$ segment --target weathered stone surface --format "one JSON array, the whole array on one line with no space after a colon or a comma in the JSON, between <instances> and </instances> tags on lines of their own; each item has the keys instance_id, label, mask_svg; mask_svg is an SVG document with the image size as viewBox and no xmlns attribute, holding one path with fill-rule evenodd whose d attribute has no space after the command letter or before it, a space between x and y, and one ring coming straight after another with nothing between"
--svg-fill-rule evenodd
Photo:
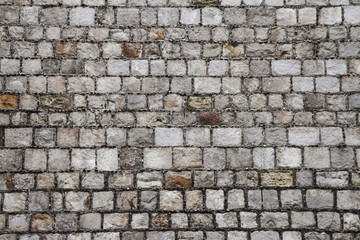
<instances>
[{"instance_id":1,"label":"weathered stone surface","mask_svg":"<svg viewBox=\"0 0 360 240\"><path fill-rule=\"evenodd\" d=\"M202 201L203 196L202 192L198 190L194 190L192 191L186 191L186 196L185 194L186 200L186 209L202 209L203 207L203 199Z\"/></svg>"},{"instance_id":2,"label":"weathered stone surface","mask_svg":"<svg viewBox=\"0 0 360 240\"><path fill-rule=\"evenodd\" d=\"M81 229L85 229L90 230L100 229L101 225L101 214L99 213L87 213L89 214L84 214L80 215L80 217L79 224Z\"/></svg>"},{"instance_id":3,"label":"weathered stone surface","mask_svg":"<svg viewBox=\"0 0 360 240\"><path fill-rule=\"evenodd\" d=\"M174 167L179 168L198 168L202 167L202 155L200 149L194 148L175 148L173 151L174 160L173 158Z\"/></svg>"},{"instance_id":4,"label":"weathered stone surface","mask_svg":"<svg viewBox=\"0 0 360 240\"><path fill-rule=\"evenodd\" d=\"M360 200L360 191L353 190L341 190L343 191L338 191L337 196L337 207L340 209L355 209L359 207L360 203L359 198Z\"/></svg>"},{"instance_id":5,"label":"weathered stone surface","mask_svg":"<svg viewBox=\"0 0 360 240\"><path fill-rule=\"evenodd\" d=\"M208 109L212 108L212 101L210 97L197 97L191 96L188 101L188 105L190 108L197 109Z\"/></svg>"},{"instance_id":6,"label":"weathered stone surface","mask_svg":"<svg viewBox=\"0 0 360 240\"><path fill-rule=\"evenodd\" d=\"M122 229L127 227L129 223L129 214L127 213L110 213L104 215L104 224L103 222L104 229Z\"/></svg>"},{"instance_id":7,"label":"weathered stone surface","mask_svg":"<svg viewBox=\"0 0 360 240\"><path fill-rule=\"evenodd\" d=\"M13 95L0 95L0 109L16 109L18 105L17 96Z\"/></svg>"},{"instance_id":8,"label":"weathered stone surface","mask_svg":"<svg viewBox=\"0 0 360 240\"><path fill-rule=\"evenodd\" d=\"M274 171L270 172L263 172L261 175L261 184L264 186L272 186L287 187L293 185L293 177L291 172L283 172L277 171Z\"/></svg>"},{"instance_id":9,"label":"weathered stone surface","mask_svg":"<svg viewBox=\"0 0 360 240\"><path fill-rule=\"evenodd\" d=\"M157 205L157 193L154 191L142 191L141 193L140 200L140 204L139 208L143 210L152 210L156 209Z\"/></svg>"},{"instance_id":10,"label":"weathered stone surface","mask_svg":"<svg viewBox=\"0 0 360 240\"><path fill-rule=\"evenodd\" d=\"M142 157L142 153L140 149L134 148L122 148L120 151L120 164L122 169L140 169L142 166L142 161L143 161Z\"/></svg>"},{"instance_id":11,"label":"weathered stone surface","mask_svg":"<svg viewBox=\"0 0 360 240\"><path fill-rule=\"evenodd\" d=\"M190 225L193 227L199 228L202 227L213 227L212 215L211 214L207 214L195 213L190 215Z\"/></svg>"},{"instance_id":12,"label":"weathered stone surface","mask_svg":"<svg viewBox=\"0 0 360 240\"><path fill-rule=\"evenodd\" d=\"M183 174L169 173L165 178L166 183L166 187L171 188L187 188L192 186L192 181L191 177L190 172L186 172Z\"/></svg>"},{"instance_id":13,"label":"weathered stone surface","mask_svg":"<svg viewBox=\"0 0 360 240\"><path fill-rule=\"evenodd\" d=\"M88 210L90 207L90 197L89 193L83 192L68 192L65 196L65 205L66 209L73 211L81 211Z\"/></svg>"},{"instance_id":14,"label":"weathered stone surface","mask_svg":"<svg viewBox=\"0 0 360 240\"><path fill-rule=\"evenodd\" d=\"M165 34L165 29L161 28L151 28L149 34L149 38L153 40L159 40L164 38Z\"/></svg>"},{"instance_id":15,"label":"weathered stone surface","mask_svg":"<svg viewBox=\"0 0 360 240\"><path fill-rule=\"evenodd\" d=\"M273 228L281 228L289 226L288 218L288 214L287 213L273 212L265 212L261 214L260 219L261 225L262 227Z\"/></svg>"},{"instance_id":16,"label":"weathered stone surface","mask_svg":"<svg viewBox=\"0 0 360 240\"><path fill-rule=\"evenodd\" d=\"M202 4L206 4L217 3L220 1L218 0L194 0L194 3Z\"/></svg>"},{"instance_id":17,"label":"weathered stone surface","mask_svg":"<svg viewBox=\"0 0 360 240\"><path fill-rule=\"evenodd\" d=\"M223 49L223 56L225 57L229 57L236 58L241 57L243 56L245 51L244 49L244 45L240 44L224 44Z\"/></svg>"},{"instance_id":18,"label":"weathered stone surface","mask_svg":"<svg viewBox=\"0 0 360 240\"><path fill-rule=\"evenodd\" d=\"M360 129L359 125L360 93L360 0L31 0L0 0L0 153L0 240L176 240L251 240L360 240L359 194L360 180Z\"/></svg>"},{"instance_id":19,"label":"weathered stone surface","mask_svg":"<svg viewBox=\"0 0 360 240\"><path fill-rule=\"evenodd\" d=\"M141 188L158 188L162 187L162 176L160 172L143 172L145 173L141 173L137 174L137 186Z\"/></svg>"},{"instance_id":20,"label":"weathered stone surface","mask_svg":"<svg viewBox=\"0 0 360 240\"><path fill-rule=\"evenodd\" d=\"M310 208L319 208L321 209L332 208L334 204L333 197L333 192L330 190L313 190L311 189L306 192L306 198L307 206Z\"/></svg>"},{"instance_id":21,"label":"weathered stone surface","mask_svg":"<svg viewBox=\"0 0 360 240\"><path fill-rule=\"evenodd\" d=\"M25 207L27 195L26 193L7 193L4 195L3 210L6 212L15 212L24 211L26 206Z\"/></svg>"},{"instance_id":22,"label":"weathered stone surface","mask_svg":"<svg viewBox=\"0 0 360 240\"><path fill-rule=\"evenodd\" d=\"M316 177L316 181L319 186L322 187L344 187L348 186L349 179L349 175L347 172L343 171L338 171L340 172L321 172L317 173Z\"/></svg>"},{"instance_id":23,"label":"weathered stone surface","mask_svg":"<svg viewBox=\"0 0 360 240\"><path fill-rule=\"evenodd\" d=\"M124 44L124 47L123 52L125 57L130 58L136 58L141 56L142 50L142 45L138 43L133 43L135 44Z\"/></svg>"},{"instance_id":24,"label":"weathered stone surface","mask_svg":"<svg viewBox=\"0 0 360 240\"><path fill-rule=\"evenodd\" d=\"M56 230L65 231L73 231L77 230L78 221L77 216L76 214L67 214L59 213L61 214L57 214L55 218L55 222L54 226Z\"/></svg>"},{"instance_id":25,"label":"weathered stone surface","mask_svg":"<svg viewBox=\"0 0 360 240\"><path fill-rule=\"evenodd\" d=\"M130 187L134 186L134 178L132 174L128 172L122 172L124 173L120 173L112 174L110 175L108 181L109 187L114 188L123 188Z\"/></svg>"},{"instance_id":26,"label":"weathered stone surface","mask_svg":"<svg viewBox=\"0 0 360 240\"><path fill-rule=\"evenodd\" d=\"M55 54L56 57L69 57L74 56L75 52L75 45L72 43L64 43L58 42L54 44Z\"/></svg>"},{"instance_id":27,"label":"weathered stone surface","mask_svg":"<svg viewBox=\"0 0 360 240\"><path fill-rule=\"evenodd\" d=\"M238 186L258 186L258 181L259 177L257 172L255 171L239 171L238 173L237 171L235 185Z\"/></svg>"},{"instance_id":28,"label":"weathered stone surface","mask_svg":"<svg viewBox=\"0 0 360 240\"><path fill-rule=\"evenodd\" d=\"M200 113L198 116L198 121L200 125L221 125L222 121L220 115L216 113L209 112L207 113Z\"/></svg>"},{"instance_id":29,"label":"weathered stone surface","mask_svg":"<svg viewBox=\"0 0 360 240\"><path fill-rule=\"evenodd\" d=\"M165 210L181 210L183 207L183 197L180 191L161 191L160 194L160 209Z\"/></svg>"},{"instance_id":30,"label":"weathered stone surface","mask_svg":"<svg viewBox=\"0 0 360 240\"><path fill-rule=\"evenodd\" d=\"M0 167L1 171L13 171L20 170L22 167L22 159L23 159L21 150L9 149L1 149L0 152ZM7 180L8 178L6 185L8 187L12 185L9 181L10 178L11 180L11 175L8 175Z\"/></svg>"},{"instance_id":31,"label":"weathered stone surface","mask_svg":"<svg viewBox=\"0 0 360 240\"><path fill-rule=\"evenodd\" d=\"M217 210L224 209L224 192L221 190L207 190L206 193L206 200L205 204L208 209Z\"/></svg>"},{"instance_id":32,"label":"weathered stone surface","mask_svg":"<svg viewBox=\"0 0 360 240\"><path fill-rule=\"evenodd\" d=\"M156 228L165 228L169 227L168 214L160 213L154 213L156 214L152 214L152 220L151 225Z\"/></svg>"},{"instance_id":33,"label":"weathered stone surface","mask_svg":"<svg viewBox=\"0 0 360 240\"><path fill-rule=\"evenodd\" d=\"M157 169L162 169L171 168L172 166L172 152L170 148L148 148L144 150L144 167L148 168Z\"/></svg>"},{"instance_id":34,"label":"weathered stone surface","mask_svg":"<svg viewBox=\"0 0 360 240\"><path fill-rule=\"evenodd\" d=\"M73 100L71 95L48 95L46 96L41 96L40 99L40 106L42 109L55 110L68 110L72 109L73 105Z\"/></svg>"},{"instance_id":35,"label":"weathered stone surface","mask_svg":"<svg viewBox=\"0 0 360 240\"><path fill-rule=\"evenodd\" d=\"M51 216L47 214L35 214L32 218L31 228L35 231L51 231L53 228L53 220Z\"/></svg>"},{"instance_id":36,"label":"weathered stone surface","mask_svg":"<svg viewBox=\"0 0 360 240\"><path fill-rule=\"evenodd\" d=\"M128 210L137 209L137 197L136 192L132 191L125 191L117 193L116 205L118 209L124 210Z\"/></svg>"}]
</instances>

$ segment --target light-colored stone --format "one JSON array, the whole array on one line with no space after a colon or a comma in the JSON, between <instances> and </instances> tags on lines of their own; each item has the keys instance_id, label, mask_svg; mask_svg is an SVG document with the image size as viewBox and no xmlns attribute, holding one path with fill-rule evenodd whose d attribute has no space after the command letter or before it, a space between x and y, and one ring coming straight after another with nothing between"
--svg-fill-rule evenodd
<instances>
[{"instance_id":1,"label":"light-colored stone","mask_svg":"<svg viewBox=\"0 0 360 240\"><path fill-rule=\"evenodd\" d=\"M301 149L297 148L292 148L282 147L278 147L276 151L277 161L277 165L280 167L300 167L302 162L302 158Z\"/></svg>"},{"instance_id":2,"label":"light-colored stone","mask_svg":"<svg viewBox=\"0 0 360 240\"><path fill-rule=\"evenodd\" d=\"M206 190L206 207L211 210L220 210L224 209L224 194L223 190Z\"/></svg>"},{"instance_id":3,"label":"light-colored stone","mask_svg":"<svg viewBox=\"0 0 360 240\"><path fill-rule=\"evenodd\" d=\"M291 172L272 171L270 172L263 172L261 175L261 184L264 186L274 186L285 187L292 186L293 184L293 177Z\"/></svg>"},{"instance_id":4,"label":"light-colored stone","mask_svg":"<svg viewBox=\"0 0 360 240\"><path fill-rule=\"evenodd\" d=\"M95 24L95 9L91 8L83 8L77 7L79 8L74 8L70 10L70 25L91 26Z\"/></svg>"},{"instance_id":5,"label":"light-colored stone","mask_svg":"<svg viewBox=\"0 0 360 240\"><path fill-rule=\"evenodd\" d=\"M158 146L182 146L183 144L183 134L182 129L178 128L156 128L155 131L155 145Z\"/></svg>"},{"instance_id":6,"label":"light-colored stone","mask_svg":"<svg viewBox=\"0 0 360 240\"><path fill-rule=\"evenodd\" d=\"M289 142L291 145L298 146L308 146L317 145L319 142L320 135L319 133L319 129L315 128L295 127L289 129Z\"/></svg>"},{"instance_id":7,"label":"light-colored stone","mask_svg":"<svg viewBox=\"0 0 360 240\"><path fill-rule=\"evenodd\" d=\"M144 150L144 167L148 168L161 169L171 168L172 166L172 150L169 148L147 148L145 149Z\"/></svg>"},{"instance_id":8,"label":"light-colored stone","mask_svg":"<svg viewBox=\"0 0 360 240\"><path fill-rule=\"evenodd\" d=\"M242 137L241 129L237 128L215 128L213 131L213 145L216 146L240 146L241 144L241 135Z\"/></svg>"},{"instance_id":9,"label":"light-colored stone","mask_svg":"<svg viewBox=\"0 0 360 240\"><path fill-rule=\"evenodd\" d=\"M180 191L160 191L160 209L165 210L179 210L183 209L183 197Z\"/></svg>"}]
</instances>

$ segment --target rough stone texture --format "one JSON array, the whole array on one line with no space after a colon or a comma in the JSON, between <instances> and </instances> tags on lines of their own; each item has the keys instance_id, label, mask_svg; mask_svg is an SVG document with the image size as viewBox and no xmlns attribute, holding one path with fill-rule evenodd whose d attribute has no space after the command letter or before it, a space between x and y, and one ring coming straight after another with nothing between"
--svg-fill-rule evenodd
<instances>
[{"instance_id":1,"label":"rough stone texture","mask_svg":"<svg viewBox=\"0 0 360 240\"><path fill-rule=\"evenodd\" d=\"M261 180L262 178L261 184L264 186L284 186L282 187L290 186L293 184L292 173L290 172L284 172L275 171L271 172L265 172L261 174Z\"/></svg>"},{"instance_id":2,"label":"rough stone texture","mask_svg":"<svg viewBox=\"0 0 360 240\"><path fill-rule=\"evenodd\" d=\"M205 239L214 240L360 240L360 148L360 26L360 0L52 0L0 0L0 240L30 239L59 240L163 240Z\"/></svg>"},{"instance_id":3,"label":"rough stone texture","mask_svg":"<svg viewBox=\"0 0 360 240\"><path fill-rule=\"evenodd\" d=\"M14 95L0 95L0 108L3 109L16 109L17 107L17 97Z\"/></svg>"}]
</instances>

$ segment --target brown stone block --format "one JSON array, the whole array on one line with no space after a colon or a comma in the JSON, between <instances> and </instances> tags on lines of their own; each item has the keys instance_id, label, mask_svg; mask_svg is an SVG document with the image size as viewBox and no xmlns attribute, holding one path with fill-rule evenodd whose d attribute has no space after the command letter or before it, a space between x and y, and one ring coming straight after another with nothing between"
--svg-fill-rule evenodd
<instances>
[{"instance_id":1,"label":"brown stone block","mask_svg":"<svg viewBox=\"0 0 360 240\"><path fill-rule=\"evenodd\" d=\"M157 57L161 55L159 48L160 47L156 44L149 44L144 46L144 57Z\"/></svg>"},{"instance_id":2,"label":"brown stone block","mask_svg":"<svg viewBox=\"0 0 360 240\"><path fill-rule=\"evenodd\" d=\"M72 43L64 43L58 42L54 44L55 52L55 56L58 57L63 57L74 56L75 54L75 45Z\"/></svg>"},{"instance_id":3,"label":"brown stone block","mask_svg":"<svg viewBox=\"0 0 360 240\"><path fill-rule=\"evenodd\" d=\"M51 216L47 214L35 214L32 218L31 226L32 230L37 231L48 231L53 229L53 220Z\"/></svg>"},{"instance_id":4,"label":"brown stone block","mask_svg":"<svg viewBox=\"0 0 360 240\"><path fill-rule=\"evenodd\" d=\"M6 189L10 190L13 189L14 185L13 184L13 179L12 181L13 174L9 173L7 174L6 175Z\"/></svg>"},{"instance_id":5,"label":"brown stone block","mask_svg":"<svg viewBox=\"0 0 360 240\"><path fill-rule=\"evenodd\" d=\"M142 45L139 43L126 43L128 44L124 44L124 47L123 52L125 57L130 58L137 58L141 56L142 50Z\"/></svg>"},{"instance_id":6,"label":"brown stone block","mask_svg":"<svg viewBox=\"0 0 360 240\"><path fill-rule=\"evenodd\" d=\"M152 216L152 227L157 228L165 228L169 227L169 225L168 214L164 213L154 213Z\"/></svg>"},{"instance_id":7,"label":"brown stone block","mask_svg":"<svg viewBox=\"0 0 360 240\"><path fill-rule=\"evenodd\" d=\"M220 125L221 123L221 118L219 114L217 113L210 112L206 113L200 113L198 116L198 123L201 125Z\"/></svg>"},{"instance_id":8,"label":"brown stone block","mask_svg":"<svg viewBox=\"0 0 360 240\"><path fill-rule=\"evenodd\" d=\"M40 99L40 105L42 109L46 109L63 110L67 110L72 109L73 101L73 100L71 95L48 95L44 96L41 96Z\"/></svg>"},{"instance_id":9,"label":"brown stone block","mask_svg":"<svg viewBox=\"0 0 360 240\"><path fill-rule=\"evenodd\" d=\"M16 109L17 107L17 96L13 95L0 95L0 109Z\"/></svg>"},{"instance_id":10,"label":"brown stone block","mask_svg":"<svg viewBox=\"0 0 360 240\"><path fill-rule=\"evenodd\" d=\"M166 187L171 188L182 188L191 187L192 185L192 181L191 176L189 171L188 175L187 173L170 173L170 174L166 176Z\"/></svg>"}]
</instances>

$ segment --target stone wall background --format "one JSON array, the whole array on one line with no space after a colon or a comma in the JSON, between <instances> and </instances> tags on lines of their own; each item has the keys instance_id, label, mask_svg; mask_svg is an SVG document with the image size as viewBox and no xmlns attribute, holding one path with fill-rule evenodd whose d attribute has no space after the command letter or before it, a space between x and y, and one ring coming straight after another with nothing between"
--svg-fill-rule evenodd
<instances>
[{"instance_id":1,"label":"stone wall background","mask_svg":"<svg viewBox=\"0 0 360 240\"><path fill-rule=\"evenodd\" d=\"M0 191L0 239L93 240L113 239L160 240L186 239L239 240L347 240L360 239L360 171L360 134L359 119L360 95L360 0L82 0L0 0Z\"/></svg>"}]
</instances>

